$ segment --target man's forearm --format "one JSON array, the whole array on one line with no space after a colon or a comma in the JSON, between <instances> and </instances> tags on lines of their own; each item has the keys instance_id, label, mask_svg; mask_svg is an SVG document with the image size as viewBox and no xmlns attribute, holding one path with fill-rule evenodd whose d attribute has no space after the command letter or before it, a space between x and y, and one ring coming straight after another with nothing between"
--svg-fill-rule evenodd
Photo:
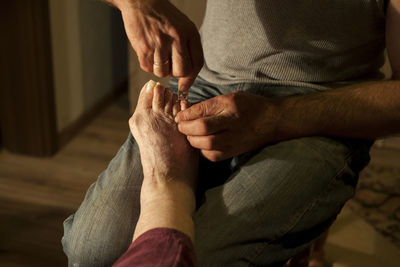
<instances>
[{"instance_id":1,"label":"man's forearm","mask_svg":"<svg viewBox=\"0 0 400 267\"><path fill-rule=\"evenodd\" d=\"M400 133L400 81L393 80L391 81L382 81L362 83L326 92L311 95L291 97L283 99L278 101L278 106L280 117L276 137L281 140L307 136L330 136L372 139L383 136L396 133Z\"/></svg>"}]
</instances>

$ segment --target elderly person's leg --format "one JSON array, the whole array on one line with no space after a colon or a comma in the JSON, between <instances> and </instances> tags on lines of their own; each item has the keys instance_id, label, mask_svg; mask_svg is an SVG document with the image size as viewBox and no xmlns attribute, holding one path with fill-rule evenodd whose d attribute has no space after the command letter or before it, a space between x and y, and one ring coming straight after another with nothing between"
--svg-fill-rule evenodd
<instances>
[{"instance_id":1,"label":"elderly person's leg","mask_svg":"<svg viewBox=\"0 0 400 267\"><path fill-rule=\"evenodd\" d=\"M172 91L150 80L141 91L135 112L130 120L131 131L139 146L143 171L143 180L140 199L141 210L139 219L136 224L133 243L128 250L118 261L114 266L160 266L196 266L193 243L194 235L194 226L192 216L195 209L195 188L197 175L198 151L190 146L185 136L179 132L173 115L180 111L180 104Z\"/></svg>"},{"instance_id":2,"label":"elderly person's leg","mask_svg":"<svg viewBox=\"0 0 400 267\"><path fill-rule=\"evenodd\" d=\"M142 167L138 145L130 133L128 138L104 172L99 175L97 182L91 185L79 209L64 222L64 235L62 241L64 251L68 258L69 266L109 266L117 260L128 248L140 213L140 192L143 179ZM199 101L223 93L213 86L209 86L203 81L196 81L191 91L195 90L199 93L190 101ZM176 81L170 85L176 89L177 85Z\"/></svg>"},{"instance_id":3,"label":"elderly person's leg","mask_svg":"<svg viewBox=\"0 0 400 267\"><path fill-rule=\"evenodd\" d=\"M236 170L225 184L208 190L205 195L205 202L195 214L196 240L195 245L200 266L282 266L288 259L302 250L326 230L336 217L346 200L352 197L357 181L359 171L368 161L368 144L358 141L345 144L337 140L319 137L312 137L287 141L265 147L253 155L246 161L243 157L239 159Z\"/></svg>"},{"instance_id":4,"label":"elderly person's leg","mask_svg":"<svg viewBox=\"0 0 400 267\"><path fill-rule=\"evenodd\" d=\"M140 151L144 179L142 185L140 201L141 211L134 234L135 238L152 228L161 227L167 227L177 229L194 239L194 229L192 215L195 210L195 194L198 160L198 150L191 147L184 135L178 131L177 125L174 120L174 115L181 110L176 94L151 80L141 91L135 112L130 120L131 131L137 141Z\"/></svg>"}]
</instances>

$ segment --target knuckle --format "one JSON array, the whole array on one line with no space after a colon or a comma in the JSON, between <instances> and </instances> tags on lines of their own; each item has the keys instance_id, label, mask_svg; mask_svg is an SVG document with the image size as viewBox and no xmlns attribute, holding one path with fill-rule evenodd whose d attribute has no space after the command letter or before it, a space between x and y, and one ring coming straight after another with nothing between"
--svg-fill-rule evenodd
<instances>
[{"instance_id":1,"label":"knuckle","mask_svg":"<svg viewBox=\"0 0 400 267\"><path fill-rule=\"evenodd\" d=\"M178 78L182 77L182 73L180 68L176 65L178 64L174 64L175 62L172 65L172 77L177 78Z\"/></svg>"},{"instance_id":2,"label":"knuckle","mask_svg":"<svg viewBox=\"0 0 400 267\"><path fill-rule=\"evenodd\" d=\"M153 52L153 48L149 43L145 42L146 43L142 43L138 45L139 49L138 50L138 54L142 55L142 57L146 57L146 55L148 55Z\"/></svg>"},{"instance_id":3,"label":"knuckle","mask_svg":"<svg viewBox=\"0 0 400 267\"><path fill-rule=\"evenodd\" d=\"M182 45L184 42L184 38L182 34L175 30L173 33L172 37L174 40L174 41L178 47Z\"/></svg>"},{"instance_id":4,"label":"knuckle","mask_svg":"<svg viewBox=\"0 0 400 267\"><path fill-rule=\"evenodd\" d=\"M160 78L164 78L164 77L168 76L168 73L164 72L157 72L159 73L154 72L155 75Z\"/></svg>"},{"instance_id":5,"label":"knuckle","mask_svg":"<svg viewBox=\"0 0 400 267\"><path fill-rule=\"evenodd\" d=\"M182 47L183 43L184 45L186 41L186 34L183 32L177 30L177 29L174 28L169 31L169 35L171 39L171 40L174 44L174 45L178 47Z\"/></svg>"},{"instance_id":6,"label":"knuckle","mask_svg":"<svg viewBox=\"0 0 400 267\"><path fill-rule=\"evenodd\" d=\"M203 120L203 122L200 122L198 127L199 127L200 134L207 134L209 130L209 128L207 124L207 122L206 124ZM207 139L208 141L208 138Z\"/></svg>"},{"instance_id":7,"label":"knuckle","mask_svg":"<svg viewBox=\"0 0 400 267\"><path fill-rule=\"evenodd\" d=\"M210 106L206 103L202 103L202 104L197 106L198 108L197 112L195 113L199 114L200 117L205 117L207 115L209 108L208 106Z\"/></svg>"},{"instance_id":8,"label":"knuckle","mask_svg":"<svg viewBox=\"0 0 400 267\"><path fill-rule=\"evenodd\" d=\"M168 33L171 37L172 38L175 40L178 36L179 38L179 33L177 29L174 27L170 27L168 31Z\"/></svg>"},{"instance_id":9,"label":"knuckle","mask_svg":"<svg viewBox=\"0 0 400 267\"><path fill-rule=\"evenodd\" d=\"M148 60L141 58L139 60L140 68L145 71L148 72L153 72L153 67L151 63Z\"/></svg>"},{"instance_id":10,"label":"knuckle","mask_svg":"<svg viewBox=\"0 0 400 267\"><path fill-rule=\"evenodd\" d=\"M146 63L140 62L140 65L141 69L147 72L151 72L153 71L152 67L148 64Z\"/></svg>"},{"instance_id":11,"label":"knuckle","mask_svg":"<svg viewBox=\"0 0 400 267\"><path fill-rule=\"evenodd\" d=\"M227 94L223 99L225 104L230 106L231 108L231 109L236 107L240 99L240 92L233 92L235 93Z\"/></svg>"},{"instance_id":12,"label":"knuckle","mask_svg":"<svg viewBox=\"0 0 400 267\"><path fill-rule=\"evenodd\" d=\"M160 35L158 34L153 37L154 39L155 47L159 47L157 48L163 47L164 43L163 37Z\"/></svg>"},{"instance_id":13,"label":"knuckle","mask_svg":"<svg viewBox=\"0 0 400 267\"><path fill-rule=\"evenodd\" d=\"M174 73L174 77L185 77L189 75L190 73L191 72L183 68L179 68L177 69L176 69Z\"/></svg>"},{"instance_id":14,"label":"knuckle","mask_svg":"<svg viewBox=\"0 0 400 267\"><path fill-rule=\"evenodd\" d=\"M223 160L217 155L213 155L211 159L212 162L217 162Z\"/></svg>"},{"instance_id":15,"label":"knuckle","mask_svg":"<svg viewBox=\"0 0 400 267\"><path fill-rule=\"evenodd\" d=\"M138 58L139 62L142 64L148 64L149 62L148 57L144 56L146 55L140 54L139 53Z\"/></svg>"},{"instance_id":16,"label":"knuckle","mask_svg":"<svg viewBox=\"0 0 400 267\"><path fill-rule=\"evenodd\" d=\"M226 95L226 99L231 102L236 100L236 92L229 94Z\"/></svg>"},{"instance_id":17,"label":"knuckle","mask_svg":"<svg viewBox=\"0 0 400 267\"><path fill-rule=\"evenodd\" d=\"M187 139L191 146L194 146L192 147L198 148L198 146L195 140L192 136L187 136Z\"/></svg>"},{"instance_id":18,"label":"knuckle","mask_svg":"<svg viewBox=\"0 0 400 267\"><path fill-rule=\"evenodd\" d=\"M202 151L203 156L209 160L213 162L217 162L222 160L223 158L221 154L215 151Z\"/></svg>"},{"instance_id":19,"label":"knuckle","mask_svg":"<svg viewBox=\"0 0 400 267\"><path fill-rule=\"evenodd\" d=\"M210 150L214 148L215 148L215 138L213 137L208 137L206 140L205 144L206 148L204 148Z\"/></svg>"},{"instance_id":20,"label":"knuckle","mask_svg":"<svg viewBox=\"0 0 400 267\"><path fill-rule=\"evenodd\" d=\"M163 78L167 76L168 75L168 71L164 69L156 68L154 66L154 75L158 77Z\"/></svg>"}]
</instances>

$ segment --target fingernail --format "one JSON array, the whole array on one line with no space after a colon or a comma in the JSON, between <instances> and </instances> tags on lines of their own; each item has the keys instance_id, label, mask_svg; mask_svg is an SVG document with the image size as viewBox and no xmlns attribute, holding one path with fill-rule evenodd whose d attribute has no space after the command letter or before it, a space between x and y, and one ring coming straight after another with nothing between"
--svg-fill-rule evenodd
<instances>
[{"instance_id":1,"label":"fingernail","mask_svg":"<svg viewBox=\"0 0 400 267\"><path fill-rule=\"evenodd\" d=\"M154 87L156 84L156 82L152 80L149 80L147 83L146 89L147 91L151 91Z\"/></svg>"},{"instance_id":2,"label":"fingernail","mask_svg":"<svg viewBox=\"0 0 400 267\"><path fill-rule=\"evenodd\" d=\"M175 122L178 123L179 121L178 116L175 116Z\"/></svg>"}]
</instances>

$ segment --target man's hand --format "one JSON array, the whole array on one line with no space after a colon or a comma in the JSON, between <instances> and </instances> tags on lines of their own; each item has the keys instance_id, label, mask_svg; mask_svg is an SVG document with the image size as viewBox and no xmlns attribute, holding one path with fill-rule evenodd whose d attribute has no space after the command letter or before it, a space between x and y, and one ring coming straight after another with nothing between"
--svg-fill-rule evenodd
<instances>
[{"instance_id":1,"label":"man's hand","mask_svg":"<svg viewBox=\"0 0 400 267\"><path fill-rule=\"evenodd\" d=\"M183 111L179 112L176 117L179 131L186 135L188 140L193 147L200 149L203 156L212 161L218 161L244 153L258 148L269 142L277 140L275 135L276 125L279 120L274 108L276 103L273 99L242 92L237 92L231 94L218 96L196 104Z\"/></svg>"},{"instance_id":2,"label":"man's hand","mask_svg":"<svg viewBox=\"0 0 400 267\"><path fill-rule=\"evenodd\" d=\"M203 65L203 54L200 37L196 26L181 12L172 4L166 0L114 0L113 2L121 11L124 22L126 32L131 44L137 55L142 69L148 72L152 72L159 77L164 77L170 75L174 77L179 77L179 90L188 90L193 83L196 77Z\"/></svg>"}]
</instances>

